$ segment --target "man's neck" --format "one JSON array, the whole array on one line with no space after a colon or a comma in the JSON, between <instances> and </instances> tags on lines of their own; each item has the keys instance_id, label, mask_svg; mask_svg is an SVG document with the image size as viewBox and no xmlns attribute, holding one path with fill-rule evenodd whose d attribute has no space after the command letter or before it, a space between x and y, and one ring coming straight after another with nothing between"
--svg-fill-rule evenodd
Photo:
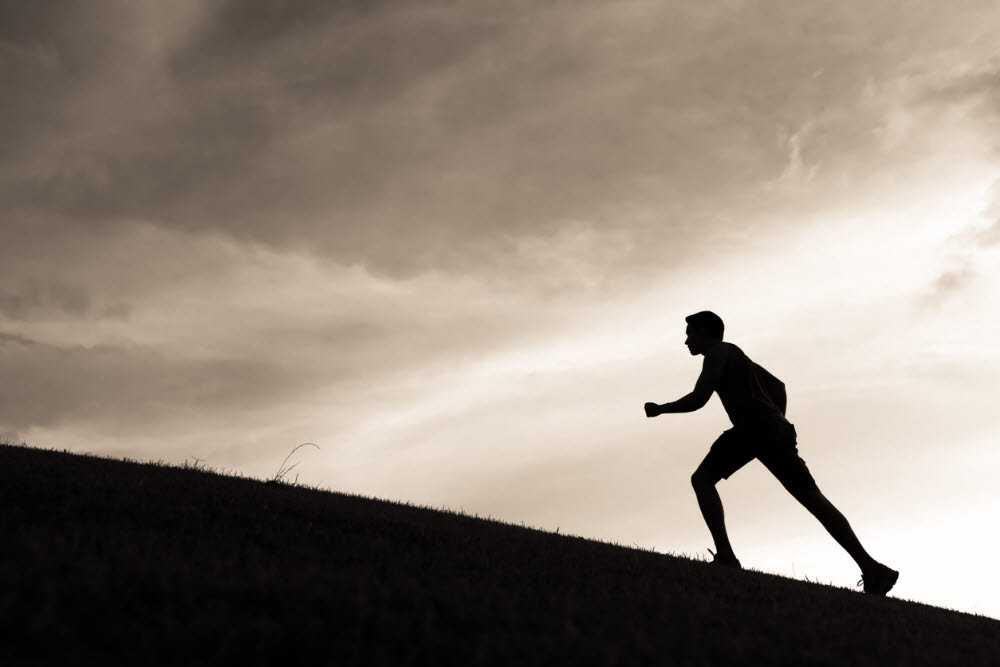
<instances>
[{"instance_id":1,"label":"man's neck","mask_svg":"<svg viewBox=\"0 0 1000 667\"><path fill-rule=\"evenodd\" d=\"M709 343L705 346L703 354L706 354L724 341L719 340L715 341Z\"/></svg>"}]
</instances>

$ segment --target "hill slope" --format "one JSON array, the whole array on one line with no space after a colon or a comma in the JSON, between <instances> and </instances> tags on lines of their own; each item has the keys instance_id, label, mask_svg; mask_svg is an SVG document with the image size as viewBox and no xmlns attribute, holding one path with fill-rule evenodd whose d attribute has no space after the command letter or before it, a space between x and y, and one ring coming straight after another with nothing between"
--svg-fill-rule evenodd
<instances>
[{"instance_id":1,"label":"hill slope","mask_svg":"<svg viewBox=\"0 0 1000 667\"><path fill-rule=\"evenodd\" d=\"M996 665L1000 659L1000 621L761 573L724 571L710 564L424 508L180 468L0 445L0 536L0 663L107 664L109 660L153 664L199 663L442 664L635 664Z\"/></svg>"}]
</instances>

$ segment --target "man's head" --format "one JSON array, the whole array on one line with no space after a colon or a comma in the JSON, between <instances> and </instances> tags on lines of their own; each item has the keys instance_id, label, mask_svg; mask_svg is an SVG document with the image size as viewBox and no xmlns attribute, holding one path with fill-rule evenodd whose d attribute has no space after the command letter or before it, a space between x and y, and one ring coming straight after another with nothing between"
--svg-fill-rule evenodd
<instances>
[{"instance_id":1,"label":"man's head","mask_svg":"<svg viewBox=\"0 0 1000 667\"><path fill-rule=\"evenodd\" d=\"M704 354L710 347L723 339L724 329L724 324L721 318L711 311L702 311L686 317L687 326L686 330L687 338L685 343L692 355Z\"/></svg>"}]
</instances>

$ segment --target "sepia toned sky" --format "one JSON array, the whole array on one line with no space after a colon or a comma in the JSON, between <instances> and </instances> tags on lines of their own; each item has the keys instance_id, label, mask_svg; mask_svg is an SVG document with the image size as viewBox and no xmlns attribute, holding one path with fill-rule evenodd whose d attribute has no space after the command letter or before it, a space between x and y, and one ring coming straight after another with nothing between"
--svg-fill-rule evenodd
<instances>
[{"instance_id":1,"label":"sepia toned sky","mask_svg":"<svg viewBox=\"0 0 1000 667\"><path fill-rule=\"evenodd\" d=\"M247 475L272 476L294 445L300 483L456 510L666 552L706 555L712 542L690 487L690 475L728 421L717 399L697 413L645 419L642 403L673 401L692 389L702 361L683 348L685 315L710 308L726 320L726 338L786 382L801 454L826 495L843 511L872 555L901 571L897 596L1000 618L1000 584L988 577L1000 548L1000 414L995 407L1000 365L1000 11L990 2L572 2L335 2L68 0L0 5L0 440L176 464L192 459ZM847 586L859 578L856 565L756 461L719 486L733 545L745 566Z\"/></svg>"}]
</instances>

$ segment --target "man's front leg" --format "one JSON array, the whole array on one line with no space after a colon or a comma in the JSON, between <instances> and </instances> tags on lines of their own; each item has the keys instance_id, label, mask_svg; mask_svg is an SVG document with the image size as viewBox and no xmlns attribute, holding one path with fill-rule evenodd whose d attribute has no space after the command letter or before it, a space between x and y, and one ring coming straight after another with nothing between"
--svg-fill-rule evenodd
<instances>
[{"instance_id":1,"label":"man's front leg","mask_svg":"<svg viewBox=\"0 0 1000 667\"><path fill-rule=\"evenodd\" d=\"M724 521L724 511L720 496L716 488L717 481L705 476L699 469L692 477L692 485L695 491L701 511L715 543L717 553L716 558L721 561L738 561L730 543Z\"/></svg>"}]
</instances>

